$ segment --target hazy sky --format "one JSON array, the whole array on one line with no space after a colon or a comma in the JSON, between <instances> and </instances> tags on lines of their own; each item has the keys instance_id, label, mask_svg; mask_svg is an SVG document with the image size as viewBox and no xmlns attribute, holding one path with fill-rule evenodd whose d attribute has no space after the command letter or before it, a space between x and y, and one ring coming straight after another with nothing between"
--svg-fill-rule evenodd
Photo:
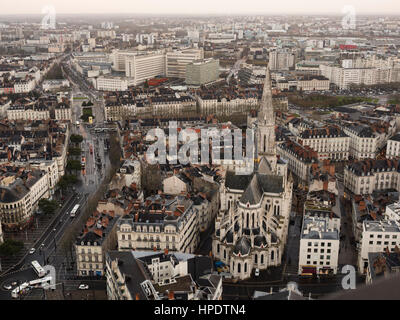
<instances>
[{"instance_id":1,"label":"hazy sky","mask_svg":"<svg viewBox=\"0 0 400 320\"><path fill-rule=\"evenodd\" d=\"M400 0L272 0L161 0L12 0L2 4L0 14L42 14L42 8L48 5L53 6L58 14L73 13L141 13L166 14L200 14L204 13L223 14L244 14L249 13L253 14L257 13L262 14L278 14L282 13L293 14L317 14L321 13L341 15L343 7L350 5L355 7L357 14L400 14Z\"/></svg>"}]
</instances>

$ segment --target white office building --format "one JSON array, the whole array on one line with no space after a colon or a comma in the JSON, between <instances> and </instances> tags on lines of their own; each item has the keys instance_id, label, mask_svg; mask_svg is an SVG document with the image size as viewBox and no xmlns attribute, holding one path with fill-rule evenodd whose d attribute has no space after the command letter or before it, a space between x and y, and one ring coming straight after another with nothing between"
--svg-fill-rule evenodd
<instances>
[{"instance_id":1,"label":"white office building","mask_svg":"<svg viewBox=\"0 0 400 320\"><path fill-rule=\"evenodd\" d=\"M395 246L400 247L400 228L398 223L392 220L386 220L382 221L363 221L363 229L362 236L359 253L358 262L359 271L364 275L368 267L368 254L374 252L384 252L387 250L390 252L395 252Z\"/></svg>"},{"instance_id":2,"label":"white office building","mask_svg":"<svg viewBox=\"0 0 400 320\"><path fill-rule=\"evenodd\" d=\"M126 56L125 61L125 71L126 77L132 78L133 85L137 85L142 83L149 79L153 78L157 76L166 76L166 57L164 53L160 51L160 52L149 53L143 54L130 55Z\"/></svg>"},{"instance_id":3,"label":"white office building","mask_svg":"<svg viewBox=\"0 0 400 320\"><path fill-rule=\"evenodd\" d=\"M321 212L314 212L311 214L305 213L303 220L300 243L299 256L299 268L298 273L303 275L308 274L336 274L338 265L339 245L340 241L339 234L340 218L331 218L331 212L319 211Z\"/></svg>"}]
</instances>

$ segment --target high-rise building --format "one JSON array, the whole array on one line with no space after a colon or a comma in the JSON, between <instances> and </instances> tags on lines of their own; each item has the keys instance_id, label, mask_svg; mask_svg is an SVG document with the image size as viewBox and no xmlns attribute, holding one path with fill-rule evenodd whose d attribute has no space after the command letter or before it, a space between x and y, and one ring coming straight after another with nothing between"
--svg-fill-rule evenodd
<instances>
[{"instance_id":1,"label":"high-rise building","mask_svg":"<svg viewBox=\"0 0 400 320\"><path fill-rule=\"evenodd\" d=\"M269 52L269 62L270 70L288 70L294 66L295 61L295 57L294 53L286 51L276 50Z\"/></svg>"},{"instance_id":2,"label":"high-rise building","mask_svg":"<svg viewBox=\"0 0 400 320\"><path fill-rule=\"evenodd\" d=\"M213 59L207 59L205 60L200 60L187 64L186 69L186 76L185 80L187 85L194 85L198 86L216 81L219 77L219 60Z\"/></svg>"},{"instance_id":3,"label":"high-rise building","mask_svg":"<svg viewBox=\"0 0 400 320\"><path fill-rule=\"evenodd\" d=\"M167 67L167 77L179 78L184 79L186 75L186 66L196 60L204 59L204 54L203 49L185 49L187 50L174 51L166 53Z\"/></svg>"},{"instance_id":4,"label":"high-rise building","mask_svg":"<svg viewBox=\"0 0 400 320\"><path fill-rule=\"evenodd\" d=\"M153 53L140 54L130 55L126 56L125 61L125 73L127 77L133 78L133 86L144 82L147 80L157 76L162 76L166 74L166 58L164 52L155 52Z\"/></svg>"}]
</instances>

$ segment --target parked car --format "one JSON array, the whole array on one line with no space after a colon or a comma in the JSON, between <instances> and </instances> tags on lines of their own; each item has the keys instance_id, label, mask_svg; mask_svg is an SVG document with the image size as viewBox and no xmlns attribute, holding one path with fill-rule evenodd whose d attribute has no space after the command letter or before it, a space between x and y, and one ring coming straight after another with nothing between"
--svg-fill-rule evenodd
<instances>
[{"instance_id":1,"label":"parked car","mask_svg":"<svg viewBox=\"0 0 400 320\"><path fill-rule=\"evenodd\" d=\"M12 288L12 286L8 284L6 284L2 287L6 290L11 290Z\"/></svg>"},{"instance_id":2,"label":"parked car","mask_svg":"<svg viewBox=\"0 0 400 320\"><path fill-rule=\"evenodd\" d=\"M35 248L31 248L29 251L29 254L31 254L35 253L36 249Z\"/></svg>"},{"instance_id":3,"label":"parked car","mask_svg":"<svg viewBox=\"0 0 400 320\"><path fill-rule=\"evenodd\" d=\"M257 267L255 270L255 276L258 277L260 275L260 271Z\"/></svg>"},{"instance_id":4,"label":"parked car","mask_svg":"<svg viewBox=\"0 0 400 320\"><path fill-rule=\"evenodd\" d=\"M78 289L81 290L85 290L89 289L89 286L86 284L83 284L79 285Z\"/></svg>"}]
</instances>

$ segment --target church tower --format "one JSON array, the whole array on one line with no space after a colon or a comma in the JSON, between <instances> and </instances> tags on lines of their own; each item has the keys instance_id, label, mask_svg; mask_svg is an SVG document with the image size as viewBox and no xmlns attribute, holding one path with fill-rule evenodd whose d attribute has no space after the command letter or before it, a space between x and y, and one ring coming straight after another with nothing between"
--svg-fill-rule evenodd
<instances>
[{"instance_id":1,"label":"church tower","mask_svg":"<svg viewBox=\"0 0 400 320\"><path fill-rule=\"evenodd\" d=\"M277 159L276 152L275 129L275 115L273 107L270 74L269 68L267 67L261 103L258 115L257 147L258 156L259 162L259 168L263 163L264 167L267 163L271 174L272 173L276 173L276 167Z\"/></svg>"}]
</instances>

